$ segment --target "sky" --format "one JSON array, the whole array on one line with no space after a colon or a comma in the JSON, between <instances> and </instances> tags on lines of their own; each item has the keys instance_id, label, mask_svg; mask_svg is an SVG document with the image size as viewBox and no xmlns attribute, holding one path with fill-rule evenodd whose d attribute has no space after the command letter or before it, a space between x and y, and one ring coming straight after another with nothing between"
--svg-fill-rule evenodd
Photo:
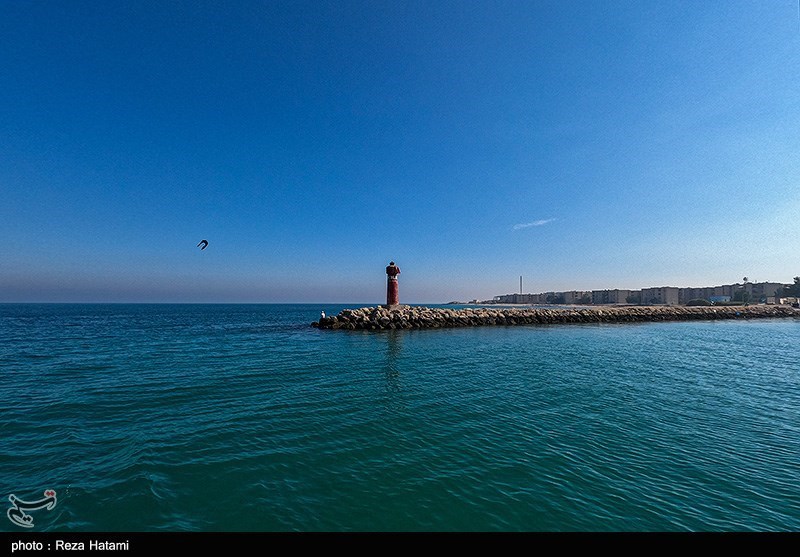
<instances>
[{"instance_id":1,"label":"sky","mask_svg":"<svg viewBox=\"0 0 800 557\"><path fill-rule=\"evenodd\" d=\"M379 303L385 299L385 267L391 259L400 266L400 302L431 303L488 298L517 291L523 275L525 292L730 284L742 280L789 282L800 273L800 20L797 0L735 1L389 1L63 2L3 1L0 18L0 302L162 302Z\"/></svg>"}]
</instances>

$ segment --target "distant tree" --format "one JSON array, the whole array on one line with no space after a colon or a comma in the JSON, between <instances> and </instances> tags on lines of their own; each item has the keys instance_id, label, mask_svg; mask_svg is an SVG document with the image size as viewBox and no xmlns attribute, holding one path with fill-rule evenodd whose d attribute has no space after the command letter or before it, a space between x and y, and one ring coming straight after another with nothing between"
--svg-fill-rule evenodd
<instances>
[{"instance_id":1,"label":"distant tree","mask_svg":"<svg viewBox=\"0 0 800 557\"><path fill-rule=\"evenodd\" d=\"M714 304L708 300L704 299L691 299L693 300L689 300L686 304L688 306L711 306Z\"/></svg>"},{"instance_id":2,"label":"distant tree","mask_svg":"<svg viewBox=\"0 0 800 557\"><path fill-rule=\"evenodd\" d=\"M793 278L794 284L784 287L783 292L783 297L800 297L800 276L798 276Z\"/></svg>"},{"instance_id":3,"label":"distant tree","mask_svg":"<svg viewBox=\"0 0 800 557\"><path fill-rule=\"evenodd\" d=\"M641 302L641 295L639 294L631 294L626 297L626 302L629 303L633 304L637 304Z\"/></svg>"},{"instance_id":4,"label":"distant tree","mask_svg":"<svg viewBox=\"0 0 800 557\"><path fill-rule=\"evenodd\" d=\"M746 306L750 301L750 293L747 289L747 286L750 282L749 278L746 275L743 279L743 286L741 300Z\"/></svg>"},{"instance_id":5,"label":"distant tree","mask_svg":"<svg viewBox=\"0 0 800 557\"><path fill-rule=\"evenodd\" d=\"M579 304L590 304L591 302L591 297L588 295L584 295L576 302Z\"/></svg>"}]
</instances>

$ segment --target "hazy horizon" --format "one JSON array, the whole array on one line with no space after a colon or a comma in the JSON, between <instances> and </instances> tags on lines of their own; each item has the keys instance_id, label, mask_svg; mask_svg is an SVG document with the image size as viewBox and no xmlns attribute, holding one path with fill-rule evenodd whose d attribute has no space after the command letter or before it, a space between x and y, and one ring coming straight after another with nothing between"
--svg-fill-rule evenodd
<instances>
[{"instance_id":1,"label":"hazy horizon","mask_svg":"<svg viewBox=\"0 0 800 557\"><path fill-rule=\"evenodd\" d=\"M7 3L0 25L3 115L0 119L0 302L56 302L381 303L385 298L385 265L392 259L400 266L400 303L447 303L517 292L523 274L525 293L662 286L701 287L751 280L790 283L800 272L792 256L800 247L800 130L800 24L796 0L765 3L619 2L413 2L377 5L367 2L217 3Z\"/></svg>"},{"instance_id":2,"label":"hazy horizon","mask_svg":"<svg viewBox=\"0 0 800 557\"><path fill-rule=\"evenodd\" d=\"M182 293L175 291L163 297L155 296L151 292L146 296L136 296L129 298L122 296L107 295L103 297L103 288L93 290L94 297L85 297L65 295L64 291L60 291L52 298L5 300L0 300L0 304L29 303L81 303L94 304L113 303L128 304L133 303L156 304L304 304L355 305L359 306L385 304L385 291L378 292L373 288L371 301L364 299L321 299L299 300L285 299L277 301L268 301L254 297L249 297L255 289L243 292L240 298L219 296L208 300L197 300L193 293ZM565 292L571 290L581 291L622 289L623 290L639 290L643 288L656 287L696 288L722 286L718 284L701 284L685 285L655 284L634 288L618 287L614 286L590 288L558 289L543 291L531 291L525 287L524 294L538 294L548 292ZM457 298L430 300L412 300L401 296L401 303L417 305L424 304L436 305L447 304L454 301L468 303L476 298ZM518 289L495 293L489 296L477 298L478 302L491 300L494 296L519 293ZM791 284L794 280L780 281L768 280L750 282L775 282ZM741 284L741 280L724 284Z\"/></svg>"}]
</instances>

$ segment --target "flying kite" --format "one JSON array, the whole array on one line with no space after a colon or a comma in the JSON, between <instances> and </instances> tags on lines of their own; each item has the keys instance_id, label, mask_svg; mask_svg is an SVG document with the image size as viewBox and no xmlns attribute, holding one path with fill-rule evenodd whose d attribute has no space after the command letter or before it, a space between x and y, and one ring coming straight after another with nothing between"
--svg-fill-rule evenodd
<instances>
[{"instance_id":1,"label":"flying kite","mask_svg":"<svg viewBox=\"0 0 800 557\"><path fill-rule=\"evenodd\" d=\"M210 243L206 240L204 239L199 242L197 246L198 247L200 247L201 251L205 249L208 245Z\"/></svg>"}]
</instances>

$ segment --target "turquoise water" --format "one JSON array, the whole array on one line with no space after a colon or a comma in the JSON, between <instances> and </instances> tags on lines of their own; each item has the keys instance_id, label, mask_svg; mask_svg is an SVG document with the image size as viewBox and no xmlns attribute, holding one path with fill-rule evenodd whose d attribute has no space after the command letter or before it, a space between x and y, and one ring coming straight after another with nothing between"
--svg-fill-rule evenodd
<instances>
[{"instance_id":1,"label":"turquoise water","mask_svg":"<svg viewBox=\"0 0 800 557\"><path fill-rule=\"evenodd\" d=\"M378 530L673 531L800 530L800 320L467 328L446 330L367 332L321 331L308 327L322 309L333 315L343 306L299 305L0 305L0 502L12 495L35 500L48 487L59 494L56 509L32 511L36 531L105 530L313 531ZM0 530L22 531L1 514Z\"/></svg>"}]
</instances>

